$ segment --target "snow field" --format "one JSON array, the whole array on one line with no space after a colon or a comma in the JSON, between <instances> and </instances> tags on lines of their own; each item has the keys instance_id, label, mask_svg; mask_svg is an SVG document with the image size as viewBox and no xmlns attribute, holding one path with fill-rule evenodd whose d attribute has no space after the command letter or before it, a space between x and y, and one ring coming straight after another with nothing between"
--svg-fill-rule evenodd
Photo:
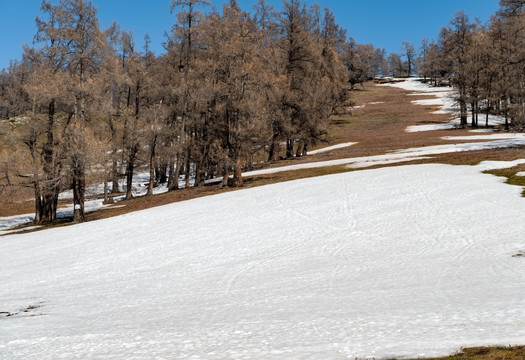
<instances>
[{"instance_id":1,"label":"snow field","mask_svg":"<svg viewBox=\"0 0 525 360\"><path fill-rule=\"evenodd\" d=\"M0 252L10 255L0 262L0 311L13 313L29 306L42 306L22 315L0 318L0 359L142 359L146 358L185 359L343 359L359 357L412 357L444 355L469 345L525 343L525 262L511 256L525 247L523 238L525 203L519 187L503 184L500 178L480 172L489 168L506 167L515 163L485 162L476 167L433 164L393 167L298 180L192 200L89 223L0 238Z\"/></svg>"}]
</instances>

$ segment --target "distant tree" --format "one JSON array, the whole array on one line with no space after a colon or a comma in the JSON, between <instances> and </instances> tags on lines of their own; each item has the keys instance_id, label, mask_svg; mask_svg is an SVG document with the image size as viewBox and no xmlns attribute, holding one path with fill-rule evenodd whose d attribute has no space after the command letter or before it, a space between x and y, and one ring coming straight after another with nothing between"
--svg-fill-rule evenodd
<instances>
[{"instance_id":1,"label":"distant tree","mask_svg":"<svg viewBox=\"0 0 525 360\"><path fill-rule=\"evenodd\" d=\"M358 84L362 84L368 80L376 76L381 73L386 74L388 71L388 67L384 49L375 49L372 44L357 44L353 38L350 38L343 53L342 57L343 61L347 68L349 81L352 87Z\"/></svg>"},{"instance_id":2,"label":"distant tree","mask_svg":"<svg viewBox=\"0 0 525 360\"><path fill-rule=\"evenodd\" d=\"M404 69L403 63L399 54L395 53L390 53L388 57L388 61L390 69L390 73L395 77L404 75L405 70Z\"/></svg>"},{"instance_id":3,"label":"distant tree","mask_svg":"<svg viewBox=\"0 0 525 360\"><path fill-rule=\"evenodd\" d=\"M411 76L413 72L413 68L416 60L416 52L413 43L405 41L402 44L403 51L402 52L402 56L404 56L406 60L407 68L407 76Z\"/></svg>"},{"instance_id":4,"label":"distant tree","mask_svg":"<svg viewBox=\"0 0 525 360\"><path fill-rule=\"evenodd\" d=\"M432 41L426 47L426 49L422 58L420 72L425 78L429 78L432 83L437 86L438 80L442 78L446 74L445 65L442 55L442 51L438 44Z\"/></svg>"},{"instance_id":5,"label":"distant tree","mask_svg":"<svg viewBox=\"0 0 525 360\"><path fill-rule=\"evenodd\" d=\"M450 26L442 29L440 36L440 40L444 58L447 65L449 74L454 74L450 78L451 83L458 89L458 95L457 99L460 109L460 126L467 127L467 105L469 98L467 90L468 84L468 66L469 50L472 44L473 39L472 35L476 25L471 23L467 15L462 12L458 12L450 22Z\"/></svg>"},{"instance_id":6,"label":"distant tree","mask_svg":"<svg viewBox=\"0 0 525 360\"><path fill-rule=\"evenodd\" d=\"M522 12L525 7L525 0L500 0L499 4L500 4L499 16L509 17L516 16Z\"/></svg>"}]
</instances>

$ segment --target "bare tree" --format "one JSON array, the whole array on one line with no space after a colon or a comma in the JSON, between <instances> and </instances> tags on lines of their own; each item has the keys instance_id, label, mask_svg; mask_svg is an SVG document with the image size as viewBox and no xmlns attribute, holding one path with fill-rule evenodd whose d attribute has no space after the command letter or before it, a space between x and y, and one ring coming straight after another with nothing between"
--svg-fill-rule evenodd
<instances>
[{"instance_id":1,"label":"bare tree","mask_svg":"<svg viewBox=\"0 0 525 360\"><path fill-rule=\"evenodd\" d=\"M402 44L403 51L402 54L406 59L407 69L407 76L412 76L414 64L415 64L416 56L416 52L413 43L405 41Z\"/></svg>"}]
</instances>

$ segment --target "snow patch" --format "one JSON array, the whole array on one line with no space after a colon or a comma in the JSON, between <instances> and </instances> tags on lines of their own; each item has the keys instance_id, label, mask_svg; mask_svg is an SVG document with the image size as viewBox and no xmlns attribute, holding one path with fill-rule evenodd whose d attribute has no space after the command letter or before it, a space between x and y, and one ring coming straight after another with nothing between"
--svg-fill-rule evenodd
<instances>
[{"instance_id":1,"label":"snow patch","mask_svg":"<svg viewBox=\"0 0 525 360\"><path fill-rule=\"evenodd\" d=\"M512 139L525 139L525 133L493 133L489 135L481 135L459 136L445 136L441 138L444 140L455 140L459 141L464 140L489 140Z\"/></svg>"},{"instance_id":2,"label":"snow patch","mask_svg":"<svg viewBox=\"0 0 525 360\"><path fill-rule=\"evenodd\" d=\"M455 129L459 126L459 122L449 122L447 123L430 124L420 125L412 125L407 127L406 130L408 132L415 132L444 130L448 130Z\"/></svg>"},{"instance_id":3,"label":"snow patch","mask_svg":"<svg viewBox=\"0 0 525 360\"><path fill-rule=\"evenodd\" d=\"M348 143L343 143L327 147L319 149L314 150L312 151L308 151L309 156L310 155L314 155L317 154L343 148L349 147L358 143L354 142L346 142Z\"/></svg>"}]
</instances>

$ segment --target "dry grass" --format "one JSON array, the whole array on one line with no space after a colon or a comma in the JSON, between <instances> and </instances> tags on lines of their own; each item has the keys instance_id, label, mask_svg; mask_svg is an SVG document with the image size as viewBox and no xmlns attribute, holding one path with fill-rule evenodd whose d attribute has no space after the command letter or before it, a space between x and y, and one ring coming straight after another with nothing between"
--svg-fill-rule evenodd
<instances>
[{"instance_id":1,"label":"dry grass","mask_svg":"<svg viewBox=\"0 0 525 360\"><path fill-rule=\"evenodd\" d=\"M467 348L463 349L460 353L446 357L441 358L427 359L430 360L525 360L525 346L515 346L513 347L479 347Z\"/></svg>"}]
</instances>

